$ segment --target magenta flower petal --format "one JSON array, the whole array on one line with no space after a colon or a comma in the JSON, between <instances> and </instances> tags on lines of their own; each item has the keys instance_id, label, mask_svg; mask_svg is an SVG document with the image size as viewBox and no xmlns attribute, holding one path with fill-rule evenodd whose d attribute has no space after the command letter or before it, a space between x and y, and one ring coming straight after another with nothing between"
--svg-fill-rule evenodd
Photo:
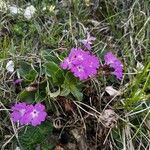
<instances>
[{"instance_id":1,"label":"magenta flower petal","mask_svg":"<svg viewBox=\"0 0 150 150\"><path fill-rule=\"evenodd\" d=\"M21 84L23 80L21 79L16 79L13 83L16 85L20 85Z\"/></svg>"},{"instance_id":2,"label":"magenta flower petal","mask_svg":"<svg viewBox=\"0 0 150 150\"><path fill-rule=\"evenodd\" d=\"M81 40L82 43L86 49L91 50L92 41L95 41L96 39L97 38L90 36L88 33L87 39Z\"/></svg>"},{"instance_id":3,"label":"magenta flower petal","mask_svg":"<svg viewBox=\"0 0 150 150\"><path fill-rule=\"evenodd\" d=\"M99 60L96 56L92 55L93 56L90 56L87 58L89 67L92 68L99 68L100 65Z\"/></svg>"},{"instance_id":4,"label":"magenta flower petal","mask_svg":"<svg viewBox=\"0 0 150 150\"><path fill-rule=\"evenodd\" d=\"M114 62L116 63L112 64L112 66L114 69L113 75L114 74L120 81L122 79L123 73L123 65L120 64L120 62Z\"/></svg>"},{"instance_id":5,"label":"magenta flower petal","mask_svg":"<svg viewBox=\"0 0 150 150\"><path fill-rule=\"evenodd\" d=\"M78 65L71 68L72 73L73 71L74 76L79 77L80 80L84 80L88 78L88 75L85 67L81 64L82 65Z\"/></svg>"},{"instance_id":6,"label":"magenta flower petal","mask_svg":"<svg viewBox=\"0 0 150 150\"><path fill-rule=\"evenodd\" d=\"M89 52L84 51L80 48L72 48L70 53L68 57L71 61L73 65L74 64L79 64L85 60L86 60L86 58L89 54Z\"/></svg>"},{"instance_id":7,"label":"magenta flower petal","mask_svg":"<svg viewBox=\"0 0 150 150\"><path fill-rule=\"evenodd\" d=\"M28 111L28 105L25 103L19 103L17 104L16 104L10 109L14 112L11 113L11 117L14 122L18 122L23 125L25 124L29 124L30 120L26 119L26 114Z\"/></svg>"},{"instance_id":8,"label":"magenta flower petal","mask_svg":"<svg viewBox=\"0 0 150 150\"><path fill-rule=\"evenodd\" d=\"M45 111L45 106L39 103L34 106L32 106L31 111L26 115L29 115L29 119L30 118L32 119L30 120L32 125L35 126L42 124L40 123L44 121L45 121L47 114Z\"/></svg>"},{"instance_id":9,"label":"magenta flower petal","mask_svg":"<svg viewBox=\"0 0 150 150\"><path fill-rule=\"evenodd\" d=\"M114 62L118 61L118 60L115 55L111 52L110 52L106 53L106 55L104 57L106 64L110 65L108 64L114 64Z\"/></svg>"},{"instance_id":10,"label":"magenta flower petal","mask_svg":"<svg viewBox=\"0 0 150 150\"><path fill-rule=\"evenodd\" d=\"M19 111L15 111L11 113L11 117L14 122L15 122L19 121L21 117L20 113L17 112Z\"/></svg>"},{"instance_id":11,"label":"magenta flower petal","mask_svg":"<svg viewBox=\"0 0 150 150\"><path fill-rule=\"evenodd\" d=\"M42 112L38 114L38 117L36 117L32 118L31 123L33 126L36 126L41 124L41 122L45 121L46 115L47 117L47 113L46 112Z\"/></svg>"},{"instance_id":12,"label":"magenta flower petal","mask_svg":"<svg viewBox=\"0 0 150 150\"><path fill-rule=\"evenodd\" d=\"M97 70L99 67L100 66L99 61L97 57L92 55L90 55L86 58L88 59L84 62L83 63L83 64L86 68L86 72L89 77L91 77L97 74Z\"/></svg>"},{"instance_id":13,"label":"magenta flower petal","mask_svg":"<svg viewBox=\"0 0 150 150\"><path fill-rule=\"evenodd\" d=\"M60 68L66 69L71 68L72 63L70 59L69 58L65 58L63 62L61 62L60 66L62 67Z\"/></svg>"},{"instance_id":14,"label":"magenta flower petal","mask_svg":"<svg viewBox=\"0 0 150 150\"><path fill-rule=\"evenodd\" d=\"M113 73L116 77L117 78L120 80L122 79L123 73L123 65L119 59L111 52L109 52L104 56L105 64L106 64L113 68L114 69Z\"/></svg>"},{"instance_id":15,"label":"magenta flower petal","mask_svg":"<svg viewBox=\"0 0 150 150\"><path fill-rule=\"evenodd\" d=\"M35 109L41 111L45 111L45 106L40 103L38 103L35 105Z\"/></svg>"}]
</instances>

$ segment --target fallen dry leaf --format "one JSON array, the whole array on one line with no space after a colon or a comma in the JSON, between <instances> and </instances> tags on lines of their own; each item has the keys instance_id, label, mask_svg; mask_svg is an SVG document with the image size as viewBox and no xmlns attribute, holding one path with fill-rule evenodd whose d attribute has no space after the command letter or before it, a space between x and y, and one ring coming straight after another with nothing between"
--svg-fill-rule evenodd
<instances>
[{"instance_id":1,"label":"fallen dry leaf","mask_svg":"<svg viewBox=\"0 0 150 150\"><path fill-rule=\"evenodd\" d=\"M106 92L111 96L113 96L120 95L120 91L115 90L112 86L107 86L105 89Z\"/></svg>"},{"instance_id":2,"label":"fallen dry leaf","mask_svg":"<svg viewBox=\"0 0 150 150\"><path fill-rule=\"evenodd\" d=\"M107 128L113 128L115 125L118 119L118 117L116 113L115 114L114 110L110 109L106 109L99 118L99 122L100 122Z\"/></svg>"}]
</instances>

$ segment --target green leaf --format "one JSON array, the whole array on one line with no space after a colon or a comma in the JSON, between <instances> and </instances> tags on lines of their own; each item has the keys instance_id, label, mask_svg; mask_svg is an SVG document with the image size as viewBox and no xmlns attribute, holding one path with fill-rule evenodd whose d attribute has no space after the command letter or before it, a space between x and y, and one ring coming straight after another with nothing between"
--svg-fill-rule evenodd
<instances>
[{"instance_id":1,"label":"green leaf","mask_svg":"<svg viewBox=\"0 0 150 150\"><path fill-rule=\"evenodd\" d=\"M73 96L78 100L82 100L83 96L83 95L79 90L77 87L78 85L77 79L74 77L72 73L68 72L67 71L65 78L64 84L61 86L63 90L61 91L61 95L64 96L66 96L70 94L68 93L72 93Z\"/></svg>"},{"instance_id":2,"label":"green leaf","mask_svg":"<svg viewBox=\"0 0 150 150\"><path fill-rule=\"evenodd\" d=\"M53 77L58 70L60 70L59 66L55 63L53 62L48 62L50 63L45 63L44 66L46 70L46 74L50 77Z\"/></svg>"},{"instance_id":3,"label":"green leaf","mask_svg":"<svg viewBox=\"0 0 150 150\"><path fill-rule=\"evenodd\" d=\"M45 50L41 52L41 55L44 60L48 62L51 62L49 61L57 63L59 62L58 58L50 53L52 51L45 51Z\"/></svg>"},{"instance_id":4,"label":"green leaf","mask_svg":"<svg viewBox=\"0 0 150 150\"><path fill-rule=\"evenodd\" d=\"M49 87L49 86L48 84L46 88L48 95L52 98L54 98L60 95L60 88L58 86L58 90L54 92L51 91Z\"/></svg>"},{"instance_id":5,"label":"green leaf","mask_svg":"<svg viewBox=\"0 0 150 150\"><path fill-rule=\"evenodd\" d=\"M30 64L26 62L21 62L20 65L18 72L19 72L20 76L26 80L31 82L35 80L36 79L38 75L37 71L33 68L32 68Z\"/></svg>"},{"instance_id":6,"label":"green leaf","mask_svg":"<svg viewBox=\"0 0 150 150\"><path fill-rule=\"evenodd\" d=\"M44 66L46 71L46 75L52 78L54 83L58 83L56 84L61 85L63 83L64 79L64 74L63 76L64 73L63 72L57 64L53 62L48 62L50 63L45 63Z\"/></svg>"},{"instance_id":7,"label":"green leaf","mask_svg":"<svg viewBox=\"0 0 150 150\"><path fill-rule=\"evenodd\" d=\"M44 122L43 124L36 127L30 126L29 126L23 131L19 133L19 139L21 146L22 144L23 149L28 150L36 149L35 148L38 143L41 147L43 147L46 145L44 144L48 142L45 141L48 141L48 136L52 134L52 132L53 128L51 123L49 122Z\"/></svg>"},{"instance_id":8,"label":"green leaf","mask_svg":"<svg viewBox=\"0 0 150 150\"><path fill-rule=\"evenodd\" d=\"M34 81L37 77L37 72L34 70L30 70L29 73L24 76L25 79L29 81Z\"/></svg>"},{"instance_id":9,"label":"green leaf","mask_svg":"<svg viewBox=\"0 0 150 150\"><path fill-rule=\"evenodd\" d=\"M61 96L65 96L69 95L70 91L71 93L70 88L66 88L68 87L64 84L60 87L62 87L62 90L60 94Z\"/></svg>"},{"instance_id":10,"label":"green leaf","mask_svg":"<svg viewBox=\"0 0 150 150\"><path fill-rule=\"evenodd\" d=\"M43 80L41 80L38 84L37 89L35 95L35 101L38 102L44 101L47 97L46 89L47 83L47 82L44 77Z\"/></svg>"},{"instance_id":11,"label":"green leaf","mask_svg":"<svg viewBox=\"0 0 150 150\"><path fill-rule=\"evenodd\" d=\"M65 80L64 83L70 85L68 86L76 85L77 84L77 80L71 72L67 72L65 76Z\"/></svg>"},{"instance_id":12,"label":"green leaf","mask_svg":"<svg viewBox=\"0 0 150 150\"><path fill-rule=\"evenodd\" d=\"M58 84L59 86L63 84L64 80L64 72L62 70L58 70L54 75L53 78L53 82Z\"/></svg>"},{"instance_id":13,"label":"green leaf","mask_svg":"<svg viewBox=\"0 0 150 150\"><path fill-rule=\"evenodd\" d=\"M25 90L24 90L20 93L19 94L17 98L19 100L23 102L33 103L35 100L35 92L31 91L33 92L29 92Z\"/></svg>"},{"instance_id":14,"label":"green leaf","mask_svg":"<svg viewBox=\"0 0 150 150\"><path fill-rule=\"evenodd\" d=\"M73 86L71 89L71 92L76 99L77 97L77 100L81 101L83 98L83 94L79 91L77 87Z\"/></svg>"},{"instance_id":15,"label":"green leaf","mask_svg":"<svg viewBox=\"0 0 150 150\"><path fill-rule=\"evenodd\" d=\"M19 65L20 65L19 68L19 73L22 75L24 75L28 74L29 71L33 69L32 68L30 64L26 62L22 61L24 62L20 62Z\"/></svg>"},{"instance_id":16,"label":"green leaf","mask_svg":"<svg viewBox=\"0 0 150 150\"><path fill-rule=\"evenodd\" d=\"M39 91L35 93L35 100L36 102L40 102L44 100L45 100L47 95L46 95L45 91L43 91L39 90Z\"/></svg>"}]
</instances>

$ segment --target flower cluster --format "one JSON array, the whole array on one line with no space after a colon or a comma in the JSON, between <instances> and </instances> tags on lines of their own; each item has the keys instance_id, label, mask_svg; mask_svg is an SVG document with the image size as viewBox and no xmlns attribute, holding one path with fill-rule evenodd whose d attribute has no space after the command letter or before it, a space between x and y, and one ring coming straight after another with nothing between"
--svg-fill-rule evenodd
<instances>
[{"instance_id":1,"label":"flower cluster","mask_svg":"<svg viewBox=\"0 0 150 150\"><path fill-rule=\"evenodd\" d=\"M72 48L70 53L68 57L64 59L65 60L61 63L61 67L64 69L67 69L71 71L74 75L74 76L79 77L80 80L84 80L88 78L89 77L96 75L97 71L97 70L99 67L99 61L97 57L93 55L92 56L89 52L85 51L84 51L80 48Z\"/></svg>"},{"instance_id":2,"label":"flower cluster","mask_svg":"<svg viewBox=\"0 0 150 150\"><path fill-rule=\"evenodd\" d=\"M27 104L23 102L24 103L18 103L14 105L11 109L12 110L11 117L14 122L18 122L22 125L28 125L30 124L34 126L40 125L43 120L44 122L47 115L47 113L45 111L45 106L40 103L38 103L34 105L27 105Z\"/></svg>"},{"instance_id":3,"label":"flower cluster","mask_svg":"<svg viewBox=\"0 0 150 150\"><path fill-rule=\"evenodd\" d=\"M109 53L106 53L105 57L104 55L105 64L109 65L110 67L114 69L113 73L120 81L122 79L123 73L123 65L119 59L114 55L113 54L112 52L107 52Z\"/></svg>"}]
</instances>

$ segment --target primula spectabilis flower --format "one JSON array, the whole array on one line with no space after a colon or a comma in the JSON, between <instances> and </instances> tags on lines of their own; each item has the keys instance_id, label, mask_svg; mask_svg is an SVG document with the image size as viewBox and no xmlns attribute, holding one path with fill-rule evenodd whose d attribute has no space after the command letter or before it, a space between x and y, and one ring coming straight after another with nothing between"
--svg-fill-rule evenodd
<instances>
[{"instance_id":1,"label":"primula spectabilis flower","mask_svg":"<svg viewBox=\"0 0 150 150\"><path fill-rule=\"evenodd\" d=\"M81 40L81 43L83 43L84 47L88 49L89 50L91 50L92 41L95 41L96 39L97 38L93 37L88 34L87 39Z\"/></svg>"},{"instance_id":2,"label":"primula spectabilis flower","mask_svg":"<svg viewBox=\"0 0 150 150\"><path fill-rule=\"evenodd\" d=\"M40 125L43 120L44 122L47 115L47 113L45 111L45 106L39 103L38 102L35 106L31 105L30 108L30 112L26 115L29 116L31 124L34 126Z\"/></svg>"},{"instance_id":3,"label":"primula spectabilis flower","mask_svg":"<svg viewBox=\"0 0 150 150\"><path fill-rule=\"evenodd\" d=\"M75 65L71 68L71 72L75 73L74 74L74 76L79 77L80 80L84 80L88 78L88 76L86 68L84 65L80 64L81 65Z\"/></svg>"},{"instance_id":4,"label":"primula spectabilis flower","mask_svg":"<svg viewBox=\"0 0 150 150\"><path fill-rule=\"evenodd\" d=\"M106 53L105 57L104 55L105 64L109 65L110 67L114 69L113 73L120 81L122 79L123 73L123 65L119 59L111 52L107 52L109 53Z\"/></svg>"},{"instance_id":5,"label":"primula spectabilis flower","mask_svg":"<svg viewBox=\"0 0 150 150\"><path fill-rule=\"evenodd\" d=\"M69 60L73 63L71 64L77 65L75 64L80 64L80 63L85 61L87 58L88 55L89 57L89 52L84 51L80 48L72 48L70 53L69 56Z\"/></svg>"},{"instance_id":6,"label":"primula spectabilis flower","mask_svg":"<svg viewBox=\"0 0 150 150\"><path fill-rule=\"evenodd\" d=\"M99 61L97 57L93 55L92 56L89 52L85 51L84 51L80 48L72 48L70 53L68 57L64 59L64 60L60 65L63 69L67 69L71 71L74 75L74 76L79 77L80 80L85 80L89 77L96 75L97 71L97 70L99 67Z\"/></svg>"},{"instance_id":7,"label":"primula spectabilis flower","mask_svg":"<svg viewBox=\"0 0 150 150\"><path fill-rule=\"evenodd\" d=\"M71 68L75 66L73 65L79 64L85 60L89 53L90 52L86 52L84 51L80 48L72 48L70 53L68 57L64 59L64 61L59 65L64 69L71 69Z\"/></svg>"},{"instance_id":8,"label":"primula spectabilis flower","mask_svg":"<svg viewBox=\"0 0 150 150\"><path fill-rule=\"evenodd\" d=\"M11 117L14 122L20 122L21 125L24 125L29 124L30 120L31 119L27 116L26 115L29 111L30 110L28 105L25 103L19 103L17 104L16 104L10 109L14 112L11 113Z\"/></svg>"},{"instance_id":9,"label":"primula spectabilis flower","mask_svg":"<svg viewBox=\"0 0 150 150\"><path fill-rule=\"evenodd\" d=\"M59 65L64 69L71 69L72 63L71 61L68 57L64 59L64 61Z\"/></svg>"},{"instance_id":10,"label":"primula spectabilis flower","mask_svg":"<svg viewBox=\"0 0 150 150\"><path fill-rule=\"evenodd\" d=\"M18 122L22 125L28 125L30 124L34 126L40 125L42 121L44 121L47 115L46 111L45 113L45 108L43 104L38 103L34 106L32 105L28 105L25 103L17 103L19 104L15 104L11 109L12 110L11 117L14 122Z\"/></svg>"},{"instance_id":11,"label":"primula spectabilis flower","mask_svg":"<svg viewBox=\"0 0 150 150\"><path fill-rule=\"evenodd\" d=\"M94 76L97 72L98 67L99 69L100 63L99 65L99 60L96 56L92 55L91 57L91 55L87 57L86 61L83 62L84 65L87 66L87 70L88 74L92 74L91 75L93 74Z\"/></svg>"}]
</instances>

